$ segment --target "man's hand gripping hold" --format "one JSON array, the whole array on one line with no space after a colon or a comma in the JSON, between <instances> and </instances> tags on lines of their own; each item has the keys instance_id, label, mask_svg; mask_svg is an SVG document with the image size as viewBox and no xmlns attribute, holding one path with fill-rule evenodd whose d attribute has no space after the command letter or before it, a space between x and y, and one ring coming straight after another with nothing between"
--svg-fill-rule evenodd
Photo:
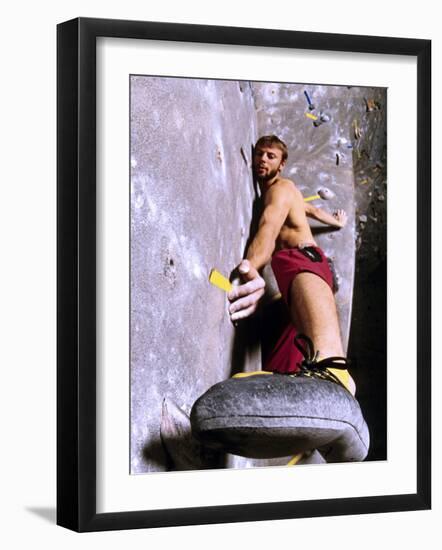
<instances>
[{"instance_id":1,"label":"man's hand gripping hold","mask_svg":"<svg viewBox=\"0 0 442 550\"><path fill-rule=\"evenodd\" d=\"M248 317L256 311L259 301L265 292L265 282L256 269L250 264L249 260L242 260L237 269L241 275L242 279L244 280L244 284L236 286L226 295L231 303L229 310L231 321L236 321Z\"/></svg>"}]
</instances>

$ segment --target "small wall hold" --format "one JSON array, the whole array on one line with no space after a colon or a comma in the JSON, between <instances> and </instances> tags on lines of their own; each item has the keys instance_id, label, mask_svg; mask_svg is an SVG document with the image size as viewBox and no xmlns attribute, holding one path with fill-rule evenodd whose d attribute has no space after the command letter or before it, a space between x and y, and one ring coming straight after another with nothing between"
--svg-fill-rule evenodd
<instances>
[{"instance_id":1,"label":"small wall hold","mask_svg":"<svg viewBox=\"0 0 442 550\"><path fill-rule=\"evenodd\" d=\"M232 283L224 276L214 268L210 271L209 278L209 282L213 285L226 292L232 291Z\"/></svg>"},{"instance_id":2,"label":"small wall hold","mask_svg":"<svg viewBox=\"0 0 442 550\"><path fill-rule=\"evenodd\" d=\"M305 116L316 122L317 120L318 122L318 117L315 115L311 113L305 113Z\"/></svg>"},{"instance_id":3,"label":"small wall hold","mask_svg":"<svg viewBox=\"0 0 442 550\"><path fill-rule=\"evenodd\" d=\"M339 154L336 154L336 166L339 166L340 158Z\"/></svg>"},{"instance_id":4,"label":"small wall hold","mask_svg":"<svg viewBox=\"0 0 442 550\"><path fill-rule=\"evenodd\" d=\"M340 148L340 147L345 145L348 148L352 148L353 146L351 143L350 144L346 138L339 138L337 142L337 147Z\"/></svg>"},{"instance_id":5,"label":"small wall hold","mask_svg":"<svg viewBox=\"0 0 442 550\"><path fill-rule=\"evenodd\" d=\"M304 91L304 94L307 100L308 104L308 106L309 110L313 110L315 109L315 105L312 103L307 91Z\"/></svg>"},{"instance_id":6,"label":"small wall hold","mask_svg":"<svg viewBox=\"0 0 442 550\"><path fill-rule=\"evenodd\" d=\"M222 154L220 149L218 148L217 147L216 155L216 159L221 163L222 163Z\"/></svg>"},{"instance_id":7,"label":"small wall hold","mask_svg":"<svg viewBox=\"0 0 442 550\"><path fill-rule=\"evenodd\" d=\"M378 199L380 202L384 202L385 200L385 196L382 194L381 193L378 197Z\"/></svg>"},{"instance_id":8,"label":"small wall hold","mask_svg":"<svg viewBox=\"0 0 442 550\"><path fill-rule=\"evenodd\" d=\"M357 119L355 119L353 120L354 136L356 140L359 140L361 138L362 132L361 127L360 129L359 123Z\"/></svg>"},{"instance_id":9,"label":"small wall hold","mask_svg":"<svg viewBox=\"0 0 442 550\"><path fill-rule=\"evenodd\" d=\"M310 202L312 201L320 198L319 194L317 194L315 195L309 196L305 198L304 197L304 202Z\"/></svg>"},{"instance_id":10,"label":"small wall hold","mask_svg":"<svg viewBox=\"0 0 442 550\"><path fill-rule=\"evenodd\" d=\"M332 191L327 188L322 188L318 190L317 194L309 196L305 198L304 197L304 202L309 202L318 199L328 200L333 198L335 195Z\"/></svg>"},{"instance_id":11,"label":"small wall hold","mask_svg":"<svg viewBox=\"0 0 442 550\"><path fill-rule=\"evenodd\" d=\"M320 188L317 193L318 193L319 197L324 200L329 200L333 198L334 198L335 195L334 192L329 189L324 187L325 188Z\"/></svg>"},{"instance_id":12,"label":"small wall hold","mask_svg":"<svg viewBox=\"0 0 442 550\"><path fill-rule=\"evenodd\" d=\"M175 263L173 259L167 256L166 257L163 266L163 274L171 286L173 287L176 285L177 277L176 268Z\"/></svg>"},{"instance_id":13,"label":"small wall hold","mask_svg":"<svg viewBox=\"0 0 442 550\"><path fill-rule=\"evenodd\" d=\"M241 147L240 150L242 157L247 167L249 167L249 163L246 155L244 151L243 147Z\"/></svg>"},{"instance_id":14,"label":"small wall hold","mask_svg":"<svg viewBox=\"0 0 442 550\"><path fill-rule=\"evenodd\" d=\"M341 282L341 277L339 273L337 271L335 265L334 257L329 257L326 252L328 265L332 274L333 284L333 293L336 293L339 289Z\"/></svg>"},{"instance_id":15,"label":"small wall hold","mask_svg":"<svg viewBox=\"0 0 442 550\"><path fill-rule=\"evenodd\" d=\"M320 113L319 119L314 121L314 125L315 127L319 127L321 124L329 122L331 119L331 118L328 114L324 113Z\"/></svg>"},{"instance_id":16,"label":"small wall hold","mask_svg":"<svg viewBox=\"0 0 442 550\"><path fill-rule=\"evenodd\" d=\"M366 112L370 112L377 111L381 110L381 106L379 102L378 102L373 99L368 99L364 98L364 100L366 104Z\"/></svg>"}]
</instances>

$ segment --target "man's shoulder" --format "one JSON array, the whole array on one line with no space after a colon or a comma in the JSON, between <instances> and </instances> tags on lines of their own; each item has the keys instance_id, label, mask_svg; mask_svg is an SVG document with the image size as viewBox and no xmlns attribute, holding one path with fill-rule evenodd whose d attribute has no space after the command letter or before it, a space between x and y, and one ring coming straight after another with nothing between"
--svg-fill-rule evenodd
<instances>
[{"instance_id":1,"label":"man's shoulder","mask_svg":"<svg viewBox=\"0 0 442 550\"><path fill-rule=\"evenodd\" d=\"M296 185L295 185L294 181L291 180L287 178L277 178L279 179L275 182L275 187L277 188L284 189L293 190L291 189L296 189Z\"/></svg>"},{"instance_id":2,"label":"man's shoulder","mask_svg":"<svg viewBox=\"0 0 442 550\"><path fill-rule=\"evenodd\" d=\"M275 188L280 190L286 193L289 193L296 196L302 197L302 195L298 188L297 188L295 183L293 180L286 178L279 178L275 185Z\"/></svg>"}]
</instances>

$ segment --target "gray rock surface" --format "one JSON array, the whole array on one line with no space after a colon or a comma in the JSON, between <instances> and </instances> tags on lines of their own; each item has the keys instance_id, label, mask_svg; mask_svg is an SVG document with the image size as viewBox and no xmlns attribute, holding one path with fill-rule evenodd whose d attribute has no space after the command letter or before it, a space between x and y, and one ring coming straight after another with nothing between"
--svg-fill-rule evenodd
<instances>
[{"instance_id":1,"label":"gray rock surface","mask_svg":"<svg viewBox=\"0 0 442 550\"><path fill-rule=\"evenodd\" d=\"M131 81L131 472L136 473L166 470L167 460L160 439L160 421L163 398L170 398L187 413L197 397L215 383L230 376L234 364L237 370L261 368L259 346L250 344L246 338L238 339L226 312L226 294L208 283L209 272L214 266L227 276L243 256L251 220L254 195L251 167L251 148L256 139L255 113L250 86L236 82L159 78L132 76Z\"/></svg>"}]
</instances>

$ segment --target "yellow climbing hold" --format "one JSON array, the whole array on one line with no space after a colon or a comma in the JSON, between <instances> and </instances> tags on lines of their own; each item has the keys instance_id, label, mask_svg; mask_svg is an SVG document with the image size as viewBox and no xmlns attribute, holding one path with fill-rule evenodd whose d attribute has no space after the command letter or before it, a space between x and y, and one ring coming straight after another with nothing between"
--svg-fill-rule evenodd
<instances>
[{"instance_id":1,"label":"yellow climbing hold","mask_svg":"<svg viewBox=\"0 0 442 550\"><path fill-rule=\"evenodd\" d=\"M321 198L319 194L315 194L317 195L314 195L304 198L304 202L311 202L309 201L315 200Z\"/></svg>"},{"instance_id":2,"label":"yellow climbing hold","mask_svg":"<svg viewBox=\"0 0 442 550\"><path fill-rule=\"evenodd\" d=\"M210 283L224 291L229 292L233 287L232 283L225 277L219 272L215 269L212 269L209 275L209 281Z\"/></svg>"},{"instance_id":3,"label":"yellow climbing hold","mask_svg":"<svg viewBox=\"0 0 442 550\"><path fill-rule=\"evenodd\" d=\"M311 113L305 113L305 116L315 121L319 118Z\"/></svg>"}]
</instances>

